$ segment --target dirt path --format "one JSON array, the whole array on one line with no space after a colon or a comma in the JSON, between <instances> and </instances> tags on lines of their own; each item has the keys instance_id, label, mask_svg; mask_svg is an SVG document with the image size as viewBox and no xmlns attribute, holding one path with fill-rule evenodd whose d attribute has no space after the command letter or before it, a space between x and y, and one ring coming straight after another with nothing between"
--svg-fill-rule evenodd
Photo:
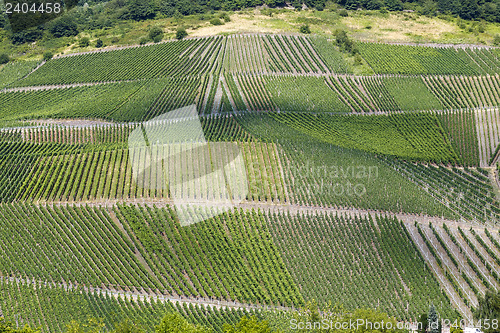
<instances>
[{"instance_id":1,"label":"dirt path","mask_svg":"<svg viewBox=\"0 0 500 333\"><path fill-rule=\"evenodd\" d=\"M327 207L298 205L285 203L257 202L244 201L234 206L235 209L252 210L261 210L265 212L284 212L296 215L299 214L323 214L327 213L351 216L360 216L365 217L369 215L373 217L380 215L395 217L406 223L413 223L415 222L428 224L429 223L440 225L444 223L455 228L457 227L466 228L483 228L486 226L455 220L447 219L443 217L405 213L398 213L376 210L368 210L349 207ZM145 198L143 199L122 199L98 201L70 202L66 201L54 202L41 202L37 205L46 206L63 206L67 205L99 207L110 208L118 204L125 204L138 205L161 208L174 205L170 199L157 200ZM193 205L207 208L216 207L223 204L226 205L226 202L209 201L184 201L182 205ZM492 225L487 225L488 229L496 232L500 231L500 226Z\"/></svg>"},{"instance_id":2,"label":"dirt path","mask_svg":"<svg viewBox=\"0 0 500 333\"><path fill-rule=\"evenodd\" d=\"M35 91L46 90L62 89L78 87L84 87L100 85L129 82L138 82L144 79L136 79L134 80L123 80L111 81L93 82L66 84L43 85L39 86L29 86L23 87L7 88L0 90L0 93L17 92Z\"/></svg>"},{"instance_id":3,"label":"dirt path","mask_svg":"<svg viewBox=\"0 0 500 333\"><path fill-rule=\"evenodd\" d=\"M291 311L296 310L293 308L277 306L258 305L213 299L199 298L193 298L181 296L177 297L161 294L132 292L114 289L105 289L94 287L83 286L83 287L83 291L95 294L105 295L117 298L123 298L132 299L135 301L140 300L144 302L149 302L153 301L160 302L166 302L177 303L195 306L212 307L219 309L261 310L268 309ZM71 290L77 288L81 288L82 286L69 283L55 283L43 281L30 280L14 277L0 277L1 280L6 280L12 282L33 284L36 285L50 286L62 288L66 290Z\"/></svg>"}]
</instances>

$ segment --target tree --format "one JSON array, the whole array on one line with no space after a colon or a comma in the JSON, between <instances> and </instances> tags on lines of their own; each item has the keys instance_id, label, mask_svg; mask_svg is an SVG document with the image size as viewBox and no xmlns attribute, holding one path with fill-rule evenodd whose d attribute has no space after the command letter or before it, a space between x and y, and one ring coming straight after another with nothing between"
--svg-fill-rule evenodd
<instances>
[{"instance_id":1,"label":"tree","mask_svg":"<svg viewBox=\"0 0 500 333\"><path fill-rule=\"evenodd\" d=\"M479 303L477 308L474 312L474 318L477 320L483 320L487 319L491 323L492 320L496 319L500 321L500 292L495 293L491 291L487 291L484 297L479 297ZM487 329L483 328L483 332L488 333L499 332L500 329L495 329L491 328Z\"/></svg>"},{"instance_id":2,"label":"tree","mask_svg":"<svg viewBox=\"0 0 500 333\"><path fill-rule=\"evenodd\" d=\"M436 13L438 8L437 3L432 0L425 0L425 1L422 8L419 12L419 14L429 16L436 16Z\"/></svg>"},{"instance_id":3,"label":"tree","mask_svg":"<svg viewBox=\"0 0 500 333\"><path fill-rule=\"evenodd\" d=\"M418 321L418 332L421 333L426 333L429 324L428 319L428 315L424 313L425 314L421 314Z\"/></svg>"},{"instance_id":4,"label":"tree","mask_svg":"<svg viewBox=\"0 0 500 333\"><path fill-rule=\"evenodd\" d=\"M128 5L128 12L125 16L130 19L138 21L142 20L151 19L155 17L155 11L151 2L147 0L131 0Z\"/></svg>"},{"instance_id":5,"label":"tree","mask_svg":"<svg viewBox=\"0 0 500 333\"><path fill-rule=\"evenodd\" d=\"M100 48L103 47L103 41L100 39L99 38L96 42L96 48Z\"/></svg>"},{"instance_id":6,"label":"tree","mask_svg":"<svg viewBox=\"0 0 500 333\"><path fill-rule=\"evenodd\" d=\"M157 26L155 26L151 28L149 32L149 38L155 42L156 43L160 42L163 38L164 34L163 29Z\"/></svg>"},{"instance_id":7,"label":"tree","mask_svg":"<svg viewBox=\"0 0 500 333\"><path fill-rule=\"evenodd\" d=\"M480 13L479 10L479 6L477 0L462 0L461 3L460 7L459 12L460 17L467 20L471 20L479 17Z\"/></svg>"},{"instance_id":8,"label":"tree","mask_svg":"<svg viewBox=\"0 0 500 333\"><path fill-rule=\"evenodd\" d=\"M1 53L0 56L0 64L5 64L9 62L10 61L10 57L6 54L5 53Z\"/></svg>"},{"instance_id":9,"label":"tree","mask_svg":"<svg viewBox=\"0 0 500 333\"><path fill-rule=\"evenodd\" d=\"M75 36L79 33L77 23L67 15L65 15L57 19L52 22L48 30L57 38L62 37L66 37Z\"/></svg>"},{"instance_id":10,"label":"tree","mask_svg":"<svg viewBox=\"0 0 500 333\"><path fill-rule=\"evenodd\" d=\"M209 331L205 328L201 326L198 326L188 323L186 319L179 314L180 313L174 312L176 313L169 313L163 317L162 321L155 328L155 333L208 333Z\"/></svg>"},{"instance_id":11,"label":"tree","mask_svg":"<svg viewBox=\"0 0 500 333\"><path fill-rule=\"evenodd\" d=\"M224 326L224 332L227 333L270 333L271 329L267 321L258 321L255 316L249 317L245 316L241 318L239 323L233 326L226 324Z\"/></svg>"},{"instance_id":12,"label":"tree","mask_svg":"<svg viewBox=\"0 0 500 333\"><path fill-rule=\"evenodd\" d=\"M428 317L429 330L427 331L430 333L441 333L440 329L439 320L436 310L434 305L432 304L430 307Z\"/></svg>"},{"instance_id":13,"label":"tree","mask_svg":"<svg viewBox=\"0 0 500 333\"><path fill-rule=\"evenodd\" d=\"M20 44L34 42L39 39L43 38L43 30L40 28L36 28L34 29L30 29L14 33L10 36L12 43L17 45Z\"/></svg>"},{"instance_id":14,"label":"tree","mask_svg":"<svg viewBox=\"0 0 500 333\"><path fill-rule=\"evenodd\" d=\"M47 61L53 58L53 53L49 51L45 51L47 52L44 52L43 56L43 60L46 61Z\"/></svg>"},{"instance_id":15,"label":"tree","mask_svg":"<svg viewBox=\"0 0 500 333\"><path fill-rule=\"evenodd\" d=\"M186 37L188 34L185 28L181 27L180 26L177 30L176 35L176 39L180 40Z\"/></svg>"},{"instance_id":16,"label":"tree","mask_svg":"<svg viewBox=\"0 0 500 333\"><path fill-rule=\"evenodd\" d=\"M390 11L400 11L403 9L403 5L401 1L402 0L385 0L385 4Z\"/></svg>"}]
</instances>

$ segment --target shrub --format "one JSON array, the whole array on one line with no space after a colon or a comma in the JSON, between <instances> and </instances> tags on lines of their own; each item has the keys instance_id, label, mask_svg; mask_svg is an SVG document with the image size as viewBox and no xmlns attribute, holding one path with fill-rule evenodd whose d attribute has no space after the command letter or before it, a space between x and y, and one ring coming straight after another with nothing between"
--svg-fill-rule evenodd
<instances>
[{"instance_id":1,"label":"shrub","mask_svg":"<svg viewBox=\"0 0 500 333\"><path fill-rule=\"evenodd\" d=\"M302 25L299 29L299 32L305 34L310 34L311 32L309 25L305 24L306 25Z\"/></svg>"},{"instance_id":2,"label":"shrub","mask_svg":"<svg viewBox=\"0 0 500 333\"><path fill-rule=\"evenodd\" d=\"M163 29L157 26L155 26L151 28L149 32L149 38L155 42L155 43L160 42L163 38L164 34Z\"/></svg>"},{"instance_id":3,"label":"shrub","mask_svg":"<svg viewBox=\"0 0 500 333\"><path fill-rule=\"evenodd\" d=\"M493 39L493 44L497 46L500 46L500 34L496 34Z\"/></svg>"},{"instance_id":4,"label":"shrub","mask_svg":"<svg viewBox=\"0 0 500 333\"><path fill-rule=\"evenodd\" d=\"M100 39L99 38L96 42L96 48L100 48L104 46L102 45L104 45L102 40Z\"/></svg>"},{"instance_id":5,"label":"shrub","mask_svg":"<svg viewBox=\"0 0 500 333\"><path fill-rule=\"evenodd\" d=\"M0 64L5 64L9 62L10 61L10 57L6 54L5 53L1 53L0 56Z\"/></svg>"},{"instance_id":6,"label":"shrub","mask_svg":"<svg viewBox=\"0 0 500 333\"><path fill-rule=\"evenodd\" d=\"M230 22L231 20L229 15L225 12L221 13L219 17L226 22Z\"/></svg>"},{"instance_id":7,"label":"shrub","mask_svg":"<svg viewBox=\"0 0 500 333\"><path fill-rule=\"evenodd\" d=\"M114 36L111 40L112 43L117 43L119 40L119 38L115 36L115 38Z\"/></svg>"},{"instance_id":8,"label":"shrub","mask_svg":"<svg viewBox=\"0 0 500 333\"><path fill-rule=\"evenodd\" d=\"M218 18L212 18L214 19L210 20L210 23L215 26L223 25L223 22Z\"/></svg>"},{"instance_id":9,"label":"shrub","mask_svg":"<svg viewBox=\"0 0 500 333\"><path fill-rule=\"evenodd\" d=\"M79 47L84 48L84 47L88 47L90 44L90 39L87 37L82 37L84 38L80 39L79 43Z\"/></svg>"},{"instance_id":10,"label":"shrub","mask_svg":"<svg viewBox=\"0 0 500 333\"><path fill-rule=\"evenodd\" d=\"M362 58L359 53L356 53L354 59L354 65L357 66L361 65L362 63Z\"/></svg>"},{"instance_id":11,"label":"shrub","mask_svg":"<svg viewBox=\"0 0 500 333\"><path fill-rule=\"evenodd\" d=\"M347 17L348 15L348 11L345 9L343 9L339 11L339 15L342 17Z\"/></svg>"},{"instance_id":12,"label":"shrub","mask_svg":"<svg viewBox=\"0 0 500 333\"><path fill-rule=\"evenodd\" d=\"M139 43L140 45L144 45L147 44L148 40L148 38L144 37L140 39Z\"/></svg>"},{"instance_id":13,"label":"shrub","mask_svg":"<svg viewBox=\"0 0 500 333\"><path fill-rule=\"evenodd\" d=\"M185 28L181 27L180 26L177 30L176 35L176 39L180 40L186 37L187 37L188 34Z\"/></svg>"},{"instance_id":14,"label":"shrub","mask_svg":"<svg viewBox=\"0 0 500 333\"><path fill-rule=\"evenodd\" d=\"M45 51L47 52L44 52L43 56L43 60L46 61L50 60L51 58L52 60L53 54L53 53L49 51Z\"/></svg>"}]
</instances>

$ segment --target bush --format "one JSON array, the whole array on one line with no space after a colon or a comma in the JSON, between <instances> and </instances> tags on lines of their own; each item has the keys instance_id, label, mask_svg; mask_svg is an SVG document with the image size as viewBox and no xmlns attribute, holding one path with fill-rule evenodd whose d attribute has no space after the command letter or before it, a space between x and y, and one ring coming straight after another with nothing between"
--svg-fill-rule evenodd
<instances>
[{"instance_id":1,"label":"bush","mask_svg":"<svg viewBox=\"0 0 500 333\"><path fill-rule=\"evenodd\" d=\"M343 9L339 11L339 15L342 17L348 17L348 11L345 9Z\"/></svg>"},{"instance_id":2,"label":"bush","mask_svg":"<svg viewBox=\"0 0 500 333\"><path fill-rule=\"evenodd\" d=\"M115 37L112 38L111 41L113 44L119 42L119 38L115 36Z\"/></svg>"},{"instance_id":3,"label":"bush","mask_svg":"<svg viewBox=\"0 0 500 333\"><path fill-rule=\"evenodd\" d=\"M0 55L0 64L5 64L9 62L10 61L10 57L7 54L3 53L1 54Z\"/></svg>"},{"instance_id":4,"label":"bush","mask_svg":"<svg viewBox=\"0 0 500 333\"><path fill-rule=\"evenodd\" d=\"M221 13L219 17L226 22L230 22L231 20L229 15L225 12Z\"/></svg>"},{"instance_id":5,"label":"bush","mask_svg":"<svg viewBox=\"0 0 500 333\"><path fill-rule=\"evenodd\" d=\"M139 43L140 45L144 45L148 43L149 39L148 41L148 38L144 37L140 39Z\"/></svg>"},{"instance_id":6,"label":"bush","mask_svg":"<svg viewBox=\"0 0 500 333\"><path fill-rule=\"evenodd\" d=\"M500 34L496 34L493 39L493 44L497 46L500 46Z\"/></svg>"},{"instance_id":7,"label":"bush","mask_svg":"<svg viewBox=\"0 0 500 333\"><path fill-rule=\"evenodd\" d=\"M96 48L100 48L104 46L102 45L104 45L102 40L100 39L99 38L96 42Z\"/></svg>"},{"instance_id":8,"label":"bush","mask_svg":"<svg viewBox=\"0 0 500 333\"><path fill-rule=\"evenodd\" d=\"M155 42L155 43L160 42L163 38L164 34L163 29L157 26L155 26L151 28L149 32L149 38Z\"/></svg>"},{"instance_id":9,"label":"bush","mask_svg":"<svg viewBox=\"0 0 500 333\"><path fill-rule=\"evenodd\" d=\"M319 3L317 3L315 7L315 9L319 11L323 11L325 8L325 4L321 2Z\"/></svg>"},{"instance_id":10,"label":"bush","mask_svg":"<svg viewBox=\"0 0 500 333\"><path fill-rule=\"evenodd\" d=\"M362 58L359 53L356 53L354 59L354 65L357 66L361 65L362 63Z\"/></svg>"},{"instance_id":11,"label":"bush","mask_svg":"<svg viewBox=\"0 0 500 333\"><path fill-rule=\"evenodd\" d=\"M43 55L43 59L44 61L48 61L48 60L52 59L53 55L53 53L49 51L46 51Z\"/></svg>"},{"instance_id":12,"label":"bush","mask_svg":"<svg viewBox=\"0 0 500 333\"><path fill-rule=\"evenodd\" d=\"M187 37L188 34L185 28L181 27L180 26L177 30L176 35L176 39L180 40L186 37Z\"/></svg>"},{"instance_id":13,"label":"bush","mask_svg":"<svg viewBox=\"0 0 500 333\"><path fill-rule=\"evenodd\" d=\"M311 32L309 25L305 24L306 25L302 25L299 29L299 32L305 34L310 34Z\"/></svg>"},{"instance_id":14,"label":"bush","mask_svg":"<svg viewBox=\"0 0 500 333\"><path fill-rule=\"evenodd\" d=\"M223 23L219 18L212 18L214 19L210 20L210 23L215 26L219 26L224 24Z\"/></svg>"},{"instance_id":15,"label":"bush","mask_svg":"<svg viewBox=\"0 0 500 333\"><path fill-rule=\"evenodd\" d=\"M84 38L80 39L79 43L79 47L84 48L84 47L88 47L90 44L90 39L87 37L82 37Z\"/></svg>"}]
</instances>

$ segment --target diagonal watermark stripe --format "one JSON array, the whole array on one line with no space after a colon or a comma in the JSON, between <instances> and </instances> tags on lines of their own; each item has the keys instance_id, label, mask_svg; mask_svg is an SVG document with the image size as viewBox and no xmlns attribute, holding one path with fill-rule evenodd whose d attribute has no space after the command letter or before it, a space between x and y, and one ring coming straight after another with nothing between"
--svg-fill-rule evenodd
<instances>
[{"instance_id":1,"label":"diagonal watermark stripe","mask_svg":"<svg viewBox=\"0 0 500 333\"><path fill-rule=\"evenodd\" d=\"M206 142L195 104L172 111L146 122L129 134L128 143L134 180L140 188L157 191L168 191L177 213L181 225L188 225L199 222L231 209L246 198L248 191L245 163L241 152L237 143L229 142ZM202 210L193 209L187 210L183 208L187 203L198 202Z\"/></svg>"}]
</instances>

